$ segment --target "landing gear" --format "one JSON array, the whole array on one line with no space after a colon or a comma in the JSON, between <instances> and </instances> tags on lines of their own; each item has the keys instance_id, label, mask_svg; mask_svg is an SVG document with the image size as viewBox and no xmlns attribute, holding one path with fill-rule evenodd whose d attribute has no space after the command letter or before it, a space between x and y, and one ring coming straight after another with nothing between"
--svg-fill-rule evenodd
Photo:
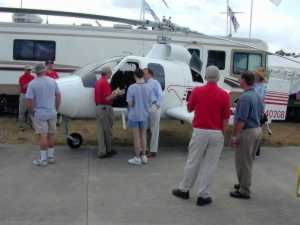
<instances>
[{"instance_id":1,"label":"landing gear","mask_svg":"<svg viewBox=\"0 0 300 225\"><path fill-rule=\"evenodd\" d=\"M66 141L69 147L73 149L77 149L78 148L82 145L83 141L82 135L78 133L73 133L69 134L69 122L68 124L69 119L67 117L63 117L64 125L65 125L65 129Z\"/></svg>"},{"instance_id":2,"label":"landing gear","mask_svg":"<svg viewBox=\"0 0 300 225\"><path fill-rule=\"evenodd\" d=\"M83 139L81 135L82 134L76 133L71 133L71 134L67 136L67 143L70 148L74 149L78 148L82 145Z\"/></svg>"}]
</instances>

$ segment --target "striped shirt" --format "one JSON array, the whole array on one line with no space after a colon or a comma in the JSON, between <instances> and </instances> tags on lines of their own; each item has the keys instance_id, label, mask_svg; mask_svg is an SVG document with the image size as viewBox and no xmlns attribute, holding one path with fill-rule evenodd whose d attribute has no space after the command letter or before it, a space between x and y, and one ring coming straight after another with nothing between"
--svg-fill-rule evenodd
<instances>
[{"instance_id":1,"label":"striped shirt","mask_svg":"<svg viewBox=\"0 0 300 225\"><path fill-rule=\"evenodd\" d=\"M127 94L127 102L133 106L128 106L128 119L132 121L139 121L139 122L148 120L150 103L152 102L151 91L147 84L143 83L136 83L131 85L128 89Z\"/></svg>"}]
</instances>

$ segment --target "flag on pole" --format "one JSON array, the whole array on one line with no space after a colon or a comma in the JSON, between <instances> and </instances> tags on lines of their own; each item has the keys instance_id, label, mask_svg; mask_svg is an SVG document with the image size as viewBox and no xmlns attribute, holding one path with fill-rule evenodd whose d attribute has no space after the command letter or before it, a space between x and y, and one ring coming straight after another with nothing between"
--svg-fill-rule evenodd
<instances>
[{"instance_id":1,"label":"flag on pole","mask_svg":"<svg viewBox=\"0 0 300 225\"><path fill-rule=\"evenodd\" d=\"M169 7L165 0L162 0L166 7L169 8Z\"/></svg>"},{"instance_id":2,"label":"flag on pole","mask_svg":"<svg viewBox=\"0 0 300 225\"><path fill-rule=\"evenodd\" d=\"M156 22L160 22L160 19L159 18L154 11L146 1L144 1L144 12L149 12Z\"/></svg>"},{"instance_id":3,"label":"flag on pole","mask_svg":"<svg viewBox=\"0 0 300 225\"><path fill-rule=\"evenodd\" d=\"M280 4L282 0L270 0L271 2L277 6L279 6L279 4Z\"/></svg>"},{"instance_id":4,"label":"flag on pole","mask_svg":"<svg viewBox=\"0 0 300 225\"><path fill-rule=\"evenodd\" d=\"M234 14L234 13L230 7L228 7L228 14L233 25L235 33L236 32L237 32L240 26Z\"/></svg>"}]
</instances>

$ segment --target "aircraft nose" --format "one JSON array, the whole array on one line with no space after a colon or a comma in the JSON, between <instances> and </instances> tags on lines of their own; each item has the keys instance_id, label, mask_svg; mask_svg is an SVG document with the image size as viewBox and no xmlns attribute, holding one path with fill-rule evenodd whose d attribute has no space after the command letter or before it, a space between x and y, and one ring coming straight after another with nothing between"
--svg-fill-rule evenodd
<instances>
[{"instance_id":1,"label":"aircraft nose","mask_svg":"<svg viewBox=\"0 0 300 225\"><path fill-rule=\"evenodd\" d=\"M79 91L81 86L81 81L79 77L75 76L71 76L69 77L64 77L57 80L57 82L59 89L61 93L61 100L60 113L68 117L73 117L77 114L76 113L78 110L80 102L79 101L80 97L80 93Z\"/></svg>"}]
</instances>

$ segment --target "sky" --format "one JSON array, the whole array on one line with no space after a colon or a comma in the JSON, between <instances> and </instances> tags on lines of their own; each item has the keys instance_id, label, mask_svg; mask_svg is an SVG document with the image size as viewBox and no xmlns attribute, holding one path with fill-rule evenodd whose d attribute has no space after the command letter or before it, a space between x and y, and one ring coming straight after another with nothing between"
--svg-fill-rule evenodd
<instances>
[{"instance_id":1,"label":"sky","mask_svg":"<svg viewBox=\"0 0 300 225\"><path fill-rule=\"evenodd\" d=\"M279 6L272 4L270 0L253 0L254 3L253 14L252 37L261 39L267 42L271 51L276 51L282 49L288 52L300 52L300 0L283 0ZM171 16L173 22L181 26L186 26L193 30L212 35L226 35L226 14L220 13L226 11L226 0L166 0L170 8L166 7L161 0L146 0L159 17L159 18ZM46 9L79 12L99 14L124 18L139 19L142 0L50 0L23 0L23 7L27 8ZM249 32L251 0L229 0L231 8L235 11L244 12L236 15L237 19L240 24L240 28L237 33L233 33L233 37L249 37ZM67 19L49 17L49 23L94 23L94 21ZM20 7L21 0L0 0L0 6L4 7ZM9 15L0 13L0 20L7 20ZM147 15L146 19L151 19L151 15Z\"/></svg>"}]
</instances>

